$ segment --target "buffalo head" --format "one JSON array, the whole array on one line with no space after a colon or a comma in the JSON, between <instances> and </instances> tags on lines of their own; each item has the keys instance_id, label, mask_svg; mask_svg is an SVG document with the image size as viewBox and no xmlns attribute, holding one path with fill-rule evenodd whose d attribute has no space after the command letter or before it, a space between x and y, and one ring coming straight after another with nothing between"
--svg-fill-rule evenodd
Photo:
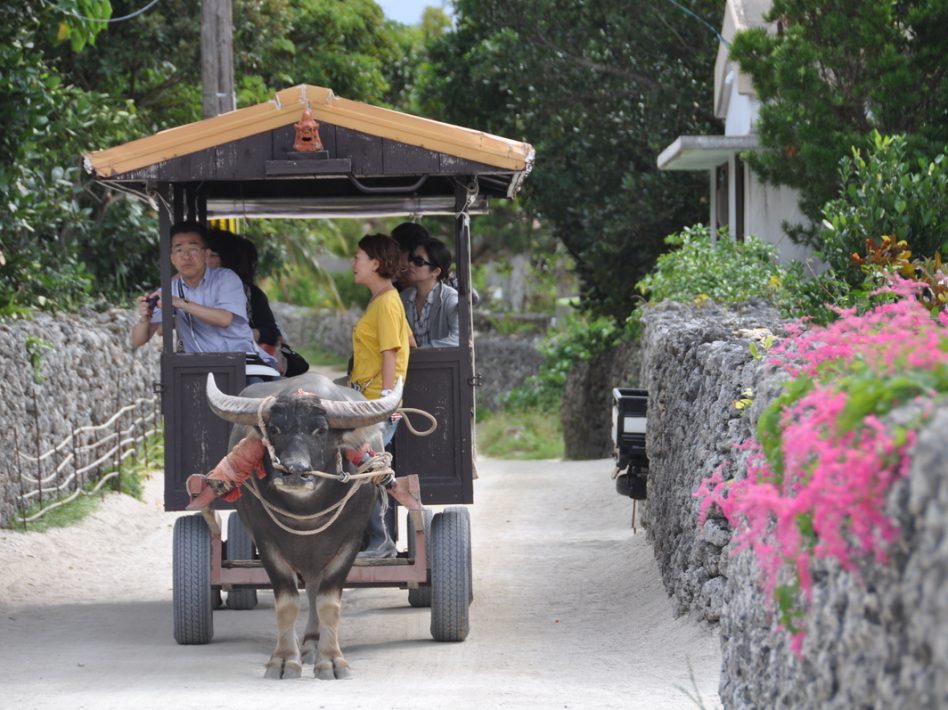
<instances>
[{"instance_id":1,"label":"buffalo head","mask_svg":"<svg viewBox=\"0 0 948 710\"><path fill-rule=\"evenodd\" d=\"M302 493L315 490L321 480L311 475L313 471L336 473L338 449L358 449L364 441L375 444L384 423L397 408L401 399L402 385L400 380L392 393L378 400L367 400L351 389L338 386L320 375L309 374L256 386L251 390L264 396L226 395L217 388L213 374L209 373L206 388L209 406L216 415L236 425L232 443L247 433L255 431L269 442L279 462L273 477L273 484L288 493Z\"/></svg>"}]
</instances>

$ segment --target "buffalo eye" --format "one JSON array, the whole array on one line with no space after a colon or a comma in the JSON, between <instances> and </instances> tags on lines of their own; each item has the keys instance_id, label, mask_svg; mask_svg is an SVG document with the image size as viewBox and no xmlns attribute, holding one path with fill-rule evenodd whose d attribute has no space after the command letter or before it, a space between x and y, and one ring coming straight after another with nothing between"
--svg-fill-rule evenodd
<instances>
[{"instance_id":1,"label":"buffalo eye","mask_svg":"<svg viewBox=\"0 0 948 710\"><path fill-rule=\"evenodd\" d=\"M273 425L267 424L264 431L264 435L277 436L282 433L279 427Z\"/></svg>"},{"instance_id":2,"label":"buffalo eye","mask_svg":"<svg viewBox=\"0 0 948 710\"><path fill-rule=\"evenodd\" d=\"M319 436L327 434L328 428L324 425L318 425L310 434L314 436Z\"/></svg>"}]
</instances>

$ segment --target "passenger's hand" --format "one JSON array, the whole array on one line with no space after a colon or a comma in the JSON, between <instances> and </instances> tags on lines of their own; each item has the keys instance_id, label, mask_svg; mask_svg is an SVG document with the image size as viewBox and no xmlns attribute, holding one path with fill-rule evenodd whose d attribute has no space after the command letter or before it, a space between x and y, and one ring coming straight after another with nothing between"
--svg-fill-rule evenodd
<instances>
[{"instance_id":1,"label":"passenger's hand","mask_svg":"<svg viewBox=\"0 0 948 710\"><path fill-rule=\"evenodd\" d=\"M172 304L173 308L180 310L186 310L184 306L191 303L190 301L184 298L177 296L172 296Z\"/></svg>"},{"instance_id":2,"label":"passenger's hand","mask_svg":"<svg viewBox=\"0 0 948 710\"><path fill-rule=\"evenodd\" d=\"M139 316L142 321L150 321L152 315L156 306L160 306L160 291L155 292L150 294L146 294L140 297L138 303Z\"/></svg>"}]
</instances>

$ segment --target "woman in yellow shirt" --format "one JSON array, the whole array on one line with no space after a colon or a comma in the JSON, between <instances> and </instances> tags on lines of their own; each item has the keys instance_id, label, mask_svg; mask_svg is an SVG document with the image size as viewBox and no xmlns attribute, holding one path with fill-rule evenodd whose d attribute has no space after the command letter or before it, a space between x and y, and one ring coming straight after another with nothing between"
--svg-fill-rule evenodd
<instances>
[{"instance_id":1,"label":"woman in yellow shirt","mask_svg":"<svg viewBox=\"0 0 948 710\"><path fill-rule=\"evenodd\" d=\"M355 283L365 286L370 290L371 298L366 311L353 330L353 366L350 378L351 384L369 399L379 399L383 390L392 390L397 379L406 377L409 354L409 331L404 307L391 280L398 275L400 252L396 241L387 235L376 234L363 236L352 265Z\"/></svg>"},{"instance_id":2,"label":"woman in yellow shirt","mask_svg":"<svg viewBox=\"0 0 948 710\"><path fill-rule=\"evenodd\" d=\"M377 399L393 389L397 380L406 378L409 354L409 327L402 302L391 281L399 274L400 251L397 242L387 235L376 234L363 236L352 264L354 281L370 289L371 297L365 313L352 330L353 361L350 384L368 399ZM395 557L396 549L381 518L381 506L377 503L369 523L369 541L366 549L358 554L364 557ZM382 436L386 446L394 436L400 415L394 415Z\"/></svg>"}]
</instances>

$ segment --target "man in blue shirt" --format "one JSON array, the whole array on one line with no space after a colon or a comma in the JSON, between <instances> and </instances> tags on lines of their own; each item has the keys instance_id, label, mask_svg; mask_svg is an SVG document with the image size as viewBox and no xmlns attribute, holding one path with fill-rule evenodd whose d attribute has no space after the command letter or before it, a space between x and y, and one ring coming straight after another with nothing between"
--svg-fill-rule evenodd
<instances>
[{"instance_id":1,"label":"man in blue shirt","mask_svg":"<svg viewBox=\"0 0 948 710\"><path fill-rule=\"evenodd\" d=\"M257 373L257 366L248 365L248 383L259 380L258 374L278 376L275 359L256 345L247 318L247 306L246 295L240 278L230 269L207 267L207 250L204 226L194 222L180 222L171 227L171 261L177 272L171 283L175 329L185 352L240 352L259 357L266 366ZM160 292L139 298L139 320L133 328L131 342L134 349L142 346L161 330L161 309ZM160 297L156 303L154 296Z\"/></svg>"}]
</instances>

